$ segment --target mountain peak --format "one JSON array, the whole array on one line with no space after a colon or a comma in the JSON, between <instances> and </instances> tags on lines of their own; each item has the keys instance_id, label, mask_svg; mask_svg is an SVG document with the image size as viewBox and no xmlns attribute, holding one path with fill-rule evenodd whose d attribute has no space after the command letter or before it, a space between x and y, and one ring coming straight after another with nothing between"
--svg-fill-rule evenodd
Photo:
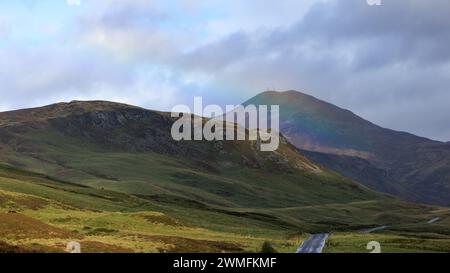
<instances>
[{"instance_id":1,"label":"mountain peak","mask_svg":"<svg viewBox=\"0 0 450 273\"><path fill-rule=\"evenodd\" d=\"M405 141L414 143L423 140L410 134L384 129L362 118L350 111L337 106L304 93L292 90L282 92L270 91L261 93L243 104L246 105L250 104L259 105L280 105L281 126L281 130L289 139L293 143L300 148L306 150L344 155L357 156L368 158L378 146L383 146L387 142L391 143L393 138L399 147Z\"/></svg>"},{"instance_id":2,"label":"mountain peak","mask_svg":"<svg viewBox=\"0 0 450 273\"><path fill-rule=\"evenodd\" d=\"M263 97L285 97L311 99L320 100L313 96L303 92L294 90L278 91L273 90L270 90L263 92L255 96L256 97L262 96Z\"/></svg>"},{"instance_id":3,"label":"mountain peak","mask_svg":"<svg viewBox=\"0 0 450 273\"><path fill-rule=\"evenodd\" d=\"M252 104L276 104L281 105L288 110L292 110L302 108L306 109L308 111L312 111L318 114L327 115L331 118L336 117L340 118L342 114L350 115L352 116L347 118L362 119L350 111L339 107L330 103L326 102L306 93L294 90L290 90L286 91L267 91L259 94L254 97L245 103L245 105Z\"/></svg>"}]
</instances>

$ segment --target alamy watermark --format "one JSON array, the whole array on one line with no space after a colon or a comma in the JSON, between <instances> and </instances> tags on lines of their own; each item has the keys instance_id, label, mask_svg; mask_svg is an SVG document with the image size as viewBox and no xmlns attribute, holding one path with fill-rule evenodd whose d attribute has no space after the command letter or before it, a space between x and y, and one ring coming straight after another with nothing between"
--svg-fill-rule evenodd
<instances>
[{"instance_id":1,"label":"alamy watermark","mask_svg":"<svg viewBox=\"0 0 450 273\"><path fill-rule=\"evenodd\" d=\"M254 105L242 106L227 105L225 111L219 105L208 105L203 108L203 101L201 97L196 97L194 100L194 111L192 112L188 105L177 105L172 110L172 118L179 118L172 126L171 134L173 139L177 141L185 140L230 141L242 141L249 140L258 142L258 146L261 151L277 151L280 142L279 125L279 105L270 105L272 106L262 105L256 106ZM211 117L207 121L202 117Z\"/></svg>"},{"instance_id":2,"label":"alamy watermark","mask_svg":"<svg viewBox=\"0 0 450 273\"><path fill-rule=\"evenodd\" d=\"M377 254L381 253L381 244L377 241L372 241L368 243L366 248L367 250L371 250L370 254L371 253L373 253Z\"/></svg>"},{"instance_id":3,"label":"alamy watermark","mask_svg":"<svg viewBox=\"0 0 450 273\"><path fill-rule=\"evenodd\" d=\"M68 243L66 248L66 252L73 253L77 253L75 254L81 253L81 244L79 242L73 241Z\"/></svg>"}]
</instances>

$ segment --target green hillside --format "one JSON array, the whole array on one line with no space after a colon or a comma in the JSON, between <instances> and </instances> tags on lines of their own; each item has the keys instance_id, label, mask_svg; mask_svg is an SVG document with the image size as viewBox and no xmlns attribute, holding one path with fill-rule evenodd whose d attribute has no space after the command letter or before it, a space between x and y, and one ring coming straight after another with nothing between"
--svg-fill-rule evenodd
<instances>
[{"instance_id":1,"label":"green hillside","mask_svg":"<svg viewBox=\"0 0 450 273\"><path fill-rule=\"evenodd\" d=\"M229 207L281 208L291 206L361 201L378 197L375 193L353 182L321 169L302 156L293 146L284 141L276 152L266 153L258 151L256 142L244 141L189 141L175 142L170 135L170 130L173 120L165 114L127 106L120 107L116 104L100 102L82 103L77 102L63 106L67 109L60 114L53 117L54 105L40 110L52 118L42 120L39 113L19 123L10 120L21 120L16 115L8 113L9 121L5 121L0 132L3 142L0 160L14 167L44 174L73 183L149 197L163 195L168 195L191 199L213 205ZM74 111L71 116L64 113Z\"/></svg>"},{"instance_id":2,"label":"green hillside","mask_svg":"<svg viewBox=\"0 0 450 273\"><path fill-rule=\"evenodd\" d=\"M356 232L362 229L382 225L416 224L443 214L439 208L408 203L371 191L367 188L313 164L284 139L278 151L271 153L260 153L255 142L216 142L196 141L174 142L170 136L170 128L173 121L168 114L151 111L131 106L106 102L75 102L0 114L0 235L0 250L18 252L41 251L63 251L66 243L71 240L81 241L88 252L223 252L255 252L266 241L271 241L278 251L293 253L307 233L322 232Z\"/></svg>"}]
</instances>

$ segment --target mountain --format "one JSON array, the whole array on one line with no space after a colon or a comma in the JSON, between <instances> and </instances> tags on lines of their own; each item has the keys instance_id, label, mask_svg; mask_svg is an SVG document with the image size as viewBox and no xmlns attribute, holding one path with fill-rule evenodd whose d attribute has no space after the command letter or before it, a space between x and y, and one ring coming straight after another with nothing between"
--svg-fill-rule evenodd
<instances>
[{"instance_id":1,"label":"mountain","mask_svg":"<svg viewBox=\"0 0 450 273\"><path fill-rule=\"evenodd\" d=\"M339 231L360 233L361 229L384 225L397 226L423 223L435 217L448 218L449 212L441 208L410 203L379 193L313 163L282 136L279 150L272 152L259 152L257 141L173 141L169 130L175 121L169 114L128 105L101 101L74 101L36 108L0 113L0 252L62 252L69 241L80 241L85 252L256 252L265 241L269 241L281 252L294 252L300 241L308 237L304 233ZM443 223L435 227L416 227L415 232L431 234L445 239L437 243L431 238L417 240L409 239L403 250L419 248L425 239L433 245L429 250L440 251L447 250L448 223ZM393 245L398 246L398 237L389 235ZM365 246L354 249L365 251Z\"/></svg>"},{"instance_id":2,"label":"mountain","mask_svg":"<svg viewBox=\"0 0 450 273\"><path fill-rule=\"evenodd\" d=\"M256 141L174 141L171 136L171 126L175 120L168 114L116 103L96 101L92 102L75 102L52 105L40 108L0 113L0 161L13 167L45 174L66 181L87 186L101 187L132 194L147 195L172 195L227 207L282 207L306 204L317 204L350 200L354 201L367 199L376 196L373 192L352 182L320 168L305 157L293 146L282 138L279 150L271 153L259 152ZM330 195L324 194L316 188L322 183Z\"/></svg>"},{"instance_id":3,"label":"mountain","mask_svg":"<svg viewBox=\"0 0 450 273\"><path fill-rule=\"evenodd\" d=\"M351 112L297 91L287 92L265 92L251 99L243 104L268 105L280 105L280 130L290 142L300 149L312 160L325 167L336 171L346 176L363 183L373 189L398 196L411 201L450 206L450 144L436 141L406 133L383 128L363 119Z\"/></svg>"}]
</instances>

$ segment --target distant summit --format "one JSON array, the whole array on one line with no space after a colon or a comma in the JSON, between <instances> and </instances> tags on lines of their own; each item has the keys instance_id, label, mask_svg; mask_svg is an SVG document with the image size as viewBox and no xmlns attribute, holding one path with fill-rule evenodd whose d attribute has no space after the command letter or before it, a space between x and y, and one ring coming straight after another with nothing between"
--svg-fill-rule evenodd
<instances>
[{"instance_id":1,"label":"distant summit","mask_svg":"<svg viewBox=\"0 0 450 273\"><path fill-rule=\"evenodd\" d=\"M297 147L305 151L310 158L325 166L364 183L372 188L406 198L410 200L445 205L450 205L450 146L446 143L435 141L408 133L386 129L367 121L348 110L339 107L306 94L295 91L278 92L268 91L260 94L249 100L243 104L268 105L280 105L280 131Z\"/></svg>"}]
</instances>

